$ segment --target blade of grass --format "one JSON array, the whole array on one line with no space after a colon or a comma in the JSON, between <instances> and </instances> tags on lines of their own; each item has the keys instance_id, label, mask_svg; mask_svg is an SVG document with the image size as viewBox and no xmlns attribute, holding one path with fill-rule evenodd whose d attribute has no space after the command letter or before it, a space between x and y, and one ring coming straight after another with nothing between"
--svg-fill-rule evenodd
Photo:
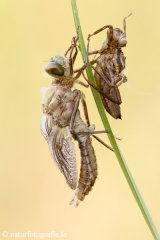
<instances>
[{"instance_id":1,"label":"blade of grass","mask_svg":"<svg viewBox=\"0 0 160 240\"><path fill-rule=\"evenodd\" d=\"M160 237L155 225L149 212L141 195L135 182L129 169L121 152L115 139L109 135L108 136L111 144L123 172L131 190L139 207L148 226L155 240L160 240ZM85 46L81 28L78 12L76 4L76 0L71 0L73 14L74 18L75 26L77 30L79 38L79 43L81 51L83 61L85 61L86 55L86 48ZM105 129L109 130L112 134L113 134L109 123L102 103L100 96L98 92L92 88L91 88L97 107L103 123ZM91 67L88 66L86 70L87 76L89 80L92 84L96 85L96 84L92 71Z\"/></svg>"}]
</instances>

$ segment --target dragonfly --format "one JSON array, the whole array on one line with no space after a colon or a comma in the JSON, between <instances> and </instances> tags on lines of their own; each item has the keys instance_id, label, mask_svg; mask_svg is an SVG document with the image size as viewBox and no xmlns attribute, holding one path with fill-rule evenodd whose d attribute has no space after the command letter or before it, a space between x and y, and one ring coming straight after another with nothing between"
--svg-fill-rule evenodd
<instances>
[{"instance_id":1,"label":"dragonfly","mask_svg":"<svg viewBox=\"0 0 160 240\"><path fill-rule=\"evenodd\" d=\"M94 134L105 133L110 134L108 130L96 131L94 129L94 125L90 124L87 106L84 93L77 89L72 89L75 83L78 83L87 87L87 86L78 79L84 70L86 66L83 65L75 76L73 66L78 52L77 45L78 37L73 37L71 44L63 57L63 55L59 55L49 61L44 68L47 74L48 74L53 78L50 87L45 92L43 98L43 115L41 121L41 131L48 144L53 159L56 166L64 176L68 185L72 190L76 189L75 193L70 203L76 202L75 206L77 207L81 201L83 201L86 195L88 195L95 183L97 176L97 162L95 152L92 143L91 135L92 136L106 147L113 151L113 149L96 136ZM79 179L78 178L78 174L76 160L76 154L74 140L78 141L81 157L81 165ZM81 116L79 109L79 104L81 101L85 118L85 123ZM70 57L67 57L68 53Z\"/></svg>"}]
</instances>

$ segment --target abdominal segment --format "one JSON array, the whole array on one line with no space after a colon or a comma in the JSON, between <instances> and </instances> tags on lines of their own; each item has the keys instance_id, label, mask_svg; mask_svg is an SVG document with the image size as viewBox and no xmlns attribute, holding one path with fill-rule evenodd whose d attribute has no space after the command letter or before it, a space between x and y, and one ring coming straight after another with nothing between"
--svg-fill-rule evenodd
<instances>
[{"instance_id":1,"label":"abdominal segment","mask_svg":"<svg viewBox=\"0 0 160 240\"><path fill-rule=\"evenodd\" d=\"M92 140L90 136L91 135L86 135L84 134L80 135L75 133L74 138L78 141L81 155L81 165L80 172L77 189L73 198L70 203L71 205L77 198L76 205L77 206L79 205L79 201L83 201L86 195L88 195L95 183L97 176L97 165L95 153L92 144ZM87 132L90 130L89 129L80 117L79 112L77 112L74 127L75 132Z\"/></svg>"}]
</instances>

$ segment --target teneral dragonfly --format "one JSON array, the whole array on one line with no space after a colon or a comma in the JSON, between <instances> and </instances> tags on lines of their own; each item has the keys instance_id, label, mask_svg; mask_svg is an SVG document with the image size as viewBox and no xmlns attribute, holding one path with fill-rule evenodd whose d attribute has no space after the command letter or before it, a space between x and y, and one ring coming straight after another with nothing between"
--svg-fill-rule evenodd
<instances>
[{"instance_id":1,"label":"teneral dragonfly","mask_svg":"<svg viewBox=\"0 0 160 240\"><path fill-rule=\"evenodd\" d=\"M90 192L95 183L97 176L97 165L95 153L92 144L91 134L103 132L108 132L107 130L101 131L94 131L94 127L90 126L86 104L84 95L79 89L72 90L72 88L75 83L84 69L84 65L74 78L73 65L76 58L77 52L76 43L78 38L74 37L71 46L66 53L70 52L70 57L62 56L58 56L53 59L45 66L45 70L52 78L51 86L47 90L43 99L43 112L44 114L41 121L41 131L48 143L50 151L54 160L55 164L63 174L67 182L71 189L77 189L74 196L70 203L71 205L76 199L76 206L78 206L79 202L84 200L85 196ZM77 177L76 154L73 139L78 141L81 154L81 167L78 185L77 184ZM82 120L78 106L80 101L82 101L87 124ZM73 56L73 49L75 49L76 51ZM112 150L107 144L106 146Z\"/></svg>"}]
</instances>

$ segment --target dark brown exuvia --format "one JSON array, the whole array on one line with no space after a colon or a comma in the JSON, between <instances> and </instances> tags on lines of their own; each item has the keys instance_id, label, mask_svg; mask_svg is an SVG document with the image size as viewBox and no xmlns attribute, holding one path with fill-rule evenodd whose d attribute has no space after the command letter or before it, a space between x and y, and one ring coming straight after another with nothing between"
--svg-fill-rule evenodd
<instances>
[{"instance_id":1,"label":"dark brown exuvia","mask_svg":"<svg viewBox=\"0 0 160 240\"><path fill-rule=\"evenodd\" d=\"M120 105L122 102L120 93L118 87L123 83L127 81L127 77L121 72L125 69L125 60L126 58L122 52L121 48L126 46L127 42L126 35L126 18L130 16L131 14L124 18L123 24L124 28L124 32L118 28L115 28L111 25L107 25L99 29L92 34L89 34L88 39L87 55L86 62L93 68L95 72L94 76L96 80L97 86L92 86L100 92L102 101L104 106L106 110L110 115L116 119L121 119ZM107 38L102 45L101 49L89 52L89 47L90 37L97 34L102 31L108 27L107 34ZM89 64L88 55L92 54L101 54L97 58L92 60ZM92 65L96 64L95 67Z\"/></svg>"}]
</instances>

